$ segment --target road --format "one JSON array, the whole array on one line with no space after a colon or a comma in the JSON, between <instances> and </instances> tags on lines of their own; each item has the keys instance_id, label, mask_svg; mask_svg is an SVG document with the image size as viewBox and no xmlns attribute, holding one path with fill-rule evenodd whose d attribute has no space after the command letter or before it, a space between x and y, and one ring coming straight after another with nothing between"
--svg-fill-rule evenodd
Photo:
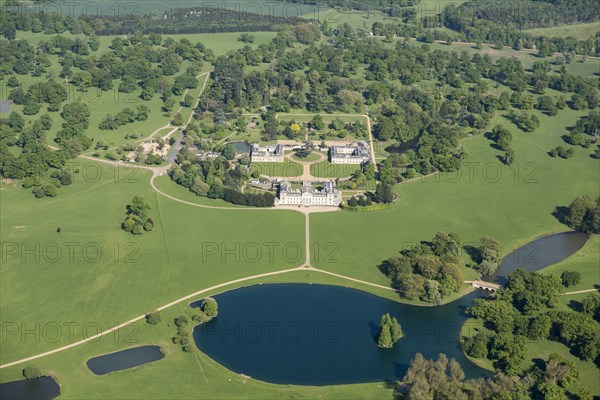
<instances>
[{"instance_id":1,"label":"road","mask_svg":"<svg viewBox=\"0 0 600 400\"><path fill-rule=\"evenodd\" d=\"M184 136L183 132L181 132L178 138L172 147L168 157L167 160L167 164L170 165L175 162L176 158L183 146L183 140Z\"/></svg>"}]
</instances>

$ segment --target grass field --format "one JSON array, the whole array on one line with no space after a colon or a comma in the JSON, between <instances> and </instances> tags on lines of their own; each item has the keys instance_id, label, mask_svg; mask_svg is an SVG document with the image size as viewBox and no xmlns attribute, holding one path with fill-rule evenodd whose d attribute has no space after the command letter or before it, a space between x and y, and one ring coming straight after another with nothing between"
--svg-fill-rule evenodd
<instances>
[{"instance_id":1,"label":"grass field","mask_svg":"<svg viewBox=\"0 0 600 400\"><path fill-rule=\"evenodd\" d=\"M162 322L155 326L139 322L115 335L108 335L93 343L34 361L44 373L51 374L61 384L62 398L70 399L93 398L109 398L156 399L175 398L226 399L238 398L261 399L296 399L300 398L345 399L382 399L391 397L392 391L383 382L350 385L318 386L273 385L241 376L230 371L197 350L192 353L185 353L169 339L177 332L172 320L179 315L193 316L193 312L184 302L161 313ZM143 344L159 344L166 354L164 359L147 365L102 376L93 375L84 362L91 357ZM301 271L250 282L254 284L261 282L281 282L336 283L335 278L309 271ZM4 382L21 379L21 365L1 370L0 380ZM357 288L361 286L348 281L348 286ZM164 379L168 376L174 379Z\"/></svg>"},{"instance_id":2,"label":"grass field","mask_svg":"<svg viewBox=\"0 0 600 400\"><path fill-rule=\"evenodd\" d=\"M592 289L600 284L600 235L592 235L583 248L564 261L548 267L543 270L544 273L550 273L558 275L565 271L578 271L581 275L581 281L576 285L564 289L565 292L573 292L583 290Z\"/></svg>"},{"instance_id":3,"label":"grass field","mask_svg":"<svg viewBox=\"0 0 600 400\"><path fill-rule=\"evenodd\" d=\"M299 157L295 154L292 155L292 158L297 161L305 162L309 162L319 160L324 153L318 152L311 152L308 156L303 158Z\"/></svg>"},{"instance_id":4,"label":"grass field","mask_svg":"<svg viewBox=\"0 0 600 400\"><path fill-rule=\"evenodd\" d=\"M28 190L16 190L13 185L3 184L0 193L2 208L1 236L3 243L0 290L2 294L1 313L3 322L17 321L25 327L73 321L96 323L103 329L117 321L125 321L175 299L203 288L239 277L301 265L304 261L304 216L290 211L270 211L240 212L229 210L209 210L178 203L154 193L148 185L149 173L141 170L132 176L122 173L117 176L114 169L89 162L80 166L81 171L71 186L62 188L57 198L35 199ZM155 222L155 230L140 236L130 235L120 229L126 206L135 194L142 195L152 208L150 214ZM9 339L2 344L1 363L64 345L69 337L62 336L54 343L30 340L25 347L18 336ZM256 245L267 255L267 248L261 247L264 242L289 243L302 253L290 258L276 251L272 263L269 258L252 259L243 252ZM66 243L76 243L71 257ZM234 255L223 256L225 249L233 250ZM24 249L31 251L24 259L20 254ZM83 333L78 330L75 336L80 339Z\"/></svg>"},{"instance_id":5,"label":"grass field","mask_svg":"<svg viewBox=\"0 0 600 400\"><path fill-rule=\"evenodd\" d=\"M525 360L523 364L524 369L534 365L534 360L538 359L547 360L551 353L555 353L559 354L566 359L572 362L578 370L580 375L579 381L574 383L567 388L571 392L576 393L584 386L589 388L596 395L600 394L600 381L598 378L598 369L592 361L583 361L571 354L568 348L561 343L548 340L536 340L526 339L526 345ZM483 325L481 320L471 318L466 321L461 330L461 337L470 337L475 335ZM467 357L472 361L481 367L486 369L493 370L493 365L490 360L482 358L478 358ZM560 299L571 299L578 296L564 296Z\"/></svg>"},{"instance_id":6,"label":"grass field","mask_svg":"<svg viewBox=\"0 0 600 400\"><path fill-rule=\"evenodd\" d=\"M493 61L503 57L509 58L514 57L518 58L526 68L531 68L534 62L543 59L537 56L537 54L524 51L516 51L507 46L500 50L493 48L489 46L485 46L481 49L476 49L473 45L469 44L454 43L450 46L442 43L427 44L433 49L437 49L445 51L454 51L458 53L465 51L471 55L476 53L489 55ZM597 59L589 59L585 62L581 62L581 58L577 57L577 61L565 65L567 71L573 74L590 77L594 76L600 72L600 65ZM554 57L546 57L545 60L551 63L551 70L558 74L561 66L552 64ZM395 46L394 42L386 45L391 46ZM419 45L423 44L412 40Z\"/></svg>"},{"instance_id":7,"label":"grass field","mask_svg":"<svg viewBox=\"0 0 600 400\"><path fill-rule=\"evenodd\" d=\"M301 176L303 172L303 168L301 164L287 160L282 163L265 163L261 162L252 164L252 171L259 171L260 174L269 176L278 177L296 177Z\"/></svg>"},{"instance_id":8,"label":"grass field","mask_svg":"<svg viewBox=\"0 0 600 400\"><path fill-rule=\"evenodd\" d=\"M360 115L350 115L338 113L339 114L333 113L320 113L324 123L327 124L331 123L333 120L338 119L342 120L344 122L354 122L356 121L365 122L365 118ZM277 113L277 120L289 121L293 120L297 122L308 122L318 113L304 113L300 114L288 113Z\"/></svg>"},{"instance_id":9,"label":"grass field","mask_svg":"<svg viewBox=\"0 0 600 400\"><path fill-rule=\"evenodd\" d=\"M326 160L316 164L312 164L310 167L311 174L316 177L323 178L345 178L350 176L358 169L360 169L360 166L355 164L333 164Z\"/></svg>"},{"instance_id":10,"label":"grass field","mask_svg":"<svg viewBox=\"0 0 600 400\"><path fill-rule=\"evenodd\" d=\"M600 23L596 22L592 22L594 23L579 24L556 26L557 27L542 28L526 30L529 33L533 35L537 35L553 37L574 37L580 40L584 40L596 34L596 32L600 31Z\"/></svg>"},{"instance_id":11,"label":"grass field","mask_svg":"<svg viewBox=\"0 0 600 400\"><path fill-rule=\"evenodd\" d=\"M378 270L377 265L402 249L422 240L430 240L437 230L459 233L464 243L477 242L481 236L491 236L499 240L506 252L517 243L526 243L541 235L570 230L551 215L555 207L568 205L574 197L585 194L598 195L598 186L591 184L600 180L597 161L590 157L591 149L576 148L574 158L567 160L552 159L547 154L548 149L564 144L561 137L569 126L573 126L582 113L564 109L557 117L551 118L536 112L543 125L534 133L523 133L501 116L495 116L489 127L501 123L511 130L514 137L512 147L515 151L517 162L510 167L502 166L496 157L501 153L490 146L491 142L482 136L476 136L463 141L469 156L461 172L457 174L440 174L418 181L398 185L396 189L399 199L393 209L371 213L311 214L311 239L322 242L331 241L338 245L339 263L321 266L331 271L382 284L388 284L389 280ZM475 276L473 270L465 269L463 273L466 279ZM366 237L377 237L377 241L366 241Z\"/></svg>"}]
</instances>

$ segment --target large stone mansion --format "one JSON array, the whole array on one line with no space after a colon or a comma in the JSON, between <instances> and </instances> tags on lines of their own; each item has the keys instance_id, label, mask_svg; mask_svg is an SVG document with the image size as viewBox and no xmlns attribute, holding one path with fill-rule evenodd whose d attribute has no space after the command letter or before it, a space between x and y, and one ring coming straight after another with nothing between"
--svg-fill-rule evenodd
<instances>
[{"instance_id":1,"label":"large stone mansion","mask_svg":"<svg viewBox=\"0 0 600 400\"><path fill-rule=\"evenodd\" d=\"M279 144L268 146L261 146L257 143L252 145L251 152L251 162L284 162L284 149L283 145Z\"/></svg>"},{"instance_id":2,"label":"large stone mansion","mask_svg":"<svg viewBox=\"0 0 600 400\"><path fill-rule=\"evenodd\" d=\"M279 184L278 196L274 203L278 205L319 206L338 206L342 201L342 195L340 191L336 189L334 183L331 181L327 181L323 182L323 188L319 190L314 188L310 182L302 182L300 189L293 189L291 185L288 181L284 181Z\"/></svg>"},{"instance_id":3,"label":"large stone mansion","mask_svg":"<svg viewBox=\"0 0 600 400\"><path fill-rule=\"evenodd\" d=\"M347 146L331 146L329 155L331 164L362 164L370 161L369 146L365 141L359 141L359 142L346 145Z\"/></svg>"}]
</instances>

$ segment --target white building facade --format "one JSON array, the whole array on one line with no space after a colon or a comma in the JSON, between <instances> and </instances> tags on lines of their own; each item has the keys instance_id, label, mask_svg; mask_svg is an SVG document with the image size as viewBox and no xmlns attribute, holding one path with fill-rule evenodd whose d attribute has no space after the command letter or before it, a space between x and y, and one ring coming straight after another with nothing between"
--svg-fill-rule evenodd
<instances>
[{"instance_id":1,"label":"white building facade","mask_svg":"<svg viewBox=\"0 0 600 400\"><path fill-rule=\"evenodd\" d=\"M363 141L359 141L359 142L346 145L347 146L331 146L330 151L330 162L333 164L355 164L359 165L370 161L369 145Z\"/></svg>"},{"instance_id":2,"label":"white building facade","mask_svg":"<svg viewBox=\"0 0 600 400\"><path fill-rule=\"evenodd\" d=\"M252 145L251 152L251 162L284 162L284 150L283 145L278 144L269 146L261 146L256 143Z\"/></svg>"},{"instance_id":3,"label":"white building facade","mask_svg":"<svg viewBox=\"0 0 600 400\"><path fill-rule=\"evenodd\" d=\"M336 189L334 183L330 181L323 182L323 186L321 190L313 188L311 182L302 182L302 185L300 189L293 189L291 185L288 181L283 181L279 187L278 196L275 202L278 205L318 206L338 206L342 201L342 195L340 191Z\"/></svg>"}]
</instances>

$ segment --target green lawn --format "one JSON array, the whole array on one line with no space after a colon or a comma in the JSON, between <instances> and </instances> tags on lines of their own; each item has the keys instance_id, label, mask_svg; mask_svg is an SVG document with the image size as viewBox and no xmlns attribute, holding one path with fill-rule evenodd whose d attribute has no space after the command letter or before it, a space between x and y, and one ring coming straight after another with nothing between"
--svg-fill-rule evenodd
<instances>
[{"instance_id":1,"label":"green lawn","mask_svg":"<svg viewBox=\"0 0 600 400\"><path fill-rule=\"evenodd\" d=\"M353 122L357 121L365 123L365 118L360 115L338 115L334 113L330 114L326 113L321 113L323 121L326 125L332 122L333 120L338 119L342 120L344 122ZM280 113L276 115L278 120L286 121L290 121L303 122L308 123L317 113L312 114L308 115L304 113L300 115L292 113Z\"/></svg>"},{"instance_id":2,"label":"green lawn","mask_svg":"<svg viewBox=\"0 0 600 400\"><path fill-rule=\"evenodd\" d=\"M17 321L25 327L55 323L61 325L70 321L99 324L103 329L118 321L122 322L200 289L240 277L298 266L304 263L304 216L292 211L259 211L211 210L179 203L154 193L148 185L149 173L142 170L130 176L121 171L116 180L114 169L92 162L78 160L81 171L71 186L62 188L57 198L35 199L29 190L16 190L14 185L3 184L0 193L2 215L0 232L4 245L10 243L17 247L3 248L4 259L0 268L1 316L3 322ZM127 204L135 194L142 195L152 208L151 215L155 222L155 230L140 236L128 234L120 229ZM26 346L18 335L3 341L0 364L67 344L68 336L64 335L55 342L27 339ZM283 245L289 243L303 254L286 258L280 251L274 253L272 260L268 258L268 249L262 245L268 241ZM262 256L256 260L243 255L257 244ZM76 243L71 259L68 243ZM24 258L20 257L23 249L33 250ZM83 333L80 329L75 331L75 338L80 339ZM232 248L237 255L222 255ZM84 170L88 179L83 181Z\"/></svg>"},{"instance_id":3,"label":"green lawn","mask_svg":"<svg viewBox=\"0 0 600 400\"><path fill-rule=\"evenodd\" d=\"M578 271L581 275L581 281L576 285L564 289L564 292L571 292L592 289L600 285L600 251L600 235L592 235L590 239L584 246L584 247L570 257L563 261L548 267L543 270L544 273L550 273L558 275L565 271Z\"/></svg>"},{"instance_id":4,"label":"green lawn","mask_svg":"<svg viewBox=\"0 0 600 400\"><path fill-rule=\"evenodd\" d=\"M250 32L255 38L254 43L248 44L237 40L241 33L237 32L229 32L227 33L205 33L195 34L173 35L161 35L164 37L171 37L177 40L184 38L189 40L193 43L199 42L203 43L206 47L212 49L215 55L222 55L230 51L240 49L247 45L254 48L258 47L261 44L266 44L276 36L276 32Z\"/></svg>"},{"instance_id":5,"label":"green lawn","mask_svg":"<svg viewBox=\"0 0 600 400\"><path fill-rule=\"evenodd\" d=\"M275 177L296 177L301 176L303 172L303 168L301 164L287 160L283 161L285 162L279 163L266 163L260 162L252 163L252 171L259 171L260 174Z\"/></svg>"},{"instance_id":6,"label":"green lawn","mask_svg":"<svg viewBox=\"0 0 600 400\"><path fill-rule=\"evenodd\" d=\"M433 49L437 49L445 51L454 51L458 53L465 51L470 54L478 53L482 55L487 53L493 61L503 57L509 58L514 57L518 58L526 68L531 68L534 62L543 59L537 56L537 54L524 51L516 51L506 45L502 50L495 49L489 46L485 46L481 49L476 49L473 45L454 43L450 46L440 43L433 43L428 45ZM591 77L600 72L600 66L597 59L589 59L584 63L579 56L577 61L565 65L567 71L573 74ZM546 57L545 59L551 63L551 70L558 74L561 66L552 64L554 57ZM422 43L412 41L420 45Z\"/></svg>"},{"instance_id":7,"label":"green lawn","mask_svg":"<svg viewBox=\"0 0 600 400\"><path fill-rule=\"evenodd\" d=\"M525 361L523 364L524 368L534 365L533 360L538 359L547 360L552 353L556 353L560 355L573 363L580 373L580 380L567 388L571 393L577 393L582 387L586 386L596 395L600 394L600 381L598 378L599 370L592 361L584 361L571 354L568 348L561 343L548 340L536 340L526 339L526 344ZM483 325L482 321L477 319L471 318L466 321L461 330L461 337L470 337L476 335ZM494 370L492 361L482 358L477 358L467 357L472 361L483 368ZM567 300L577 296L562 296L560 300Z\"/></svg>"},{"instance_id":8,"label":"green lawn","mask_svg":"<svg viewBox=\"0 0 600 400\"><path fill-rule=\"evenodd\" d=\"M324 153L316 152L311 152L308 156L303 158L301 157L299 157L295 154L292 155L292 158L297 161L305 162L309 162L318 160L321 158L321 154L323 154Z\"/></svg>"},{"instance_id":9,"label":"green lawn","mask_svg":"<svg viewBox=\"0 0 600 400\"><path fill-rule=\"evenodd\" d=\"M381 382L349 385L317 386L275 385L243 377L230 371L197 350L192 353L185 353L169 339L177 332L172 320L182 314L190 317L194 314L185 302L161 312L162 322L154 327L142 321L115 334L108 335L95 342L40 359L34 362L44 373L52 375L61 384L62 398L69 399L93 398L148 399L183 398L218 399L246 398L251 399L296 399L300 398L323 399L380 399L391 398L393 392ZM165 359L142 366L101 376L93 375L84 364L87 359L99 355L145 344L159 344L166 354ZM306 272L295 272L262 280L259 282L298 282L335 283L334 279L322 274ZM5 382L21 379L21 365L2 370L0 381ZM355 286L350 281L348 286ZM259 283L254 281L247 284Z\"/></svg>"},{"instance_id":10,"label":"green lawn","mask_svg":"<svg viewBox=\"0 0 600 400\"><path fill-rule=\"evenodd\" d=\"M568 348L561 343L547 340L541 341L533 341L529 340L526 345L526 353L525 357L527 364L532 365L534 359L542 359L547 360L550 354L555 353L559 354L566 359L572 362L579 371L580 375L579 381L569 386L568 390L572 392L577 393L582 387L587 386L596 395L600 395L600 386L599 371L595 364L591 361L583 361L570 353Z\"/></svg>"},{"instance_id":11,"label":"green lawn","mask_svg":"<svg viewBox=\"0 0 600 400\"><path fill-rule=\"evenodd\" d=\"M405 248L423 240L430 240L436 231L457 232L465 243L475 243L483 236L491 236L500 241L505 253L516 245L526 243L541 235L569 230L551 215L555 207L568 205L576 196L587 194L597 196L600 173L597 160L590 158L591 149L575 148L575 156L568 160L550 158L546 151L558 145L566 146L561 137L569 126L573 126L582 113L564 109L554 119L537 113L543 123L535 133L525 133L518 130L502 116L494 117L489 128L500 122L510 129L514 137L512 147L515 151L517 162L509 167L502 165L496 158L501 152L492 148L489 140L481 135L462 140L469 155L466 166L457 174L441 174L418 181L398 185L396 189L399 199L393 209L369 213L327 213L311 215L311 239L318 242L334 242L339 247L337 264L325 264L317 262L316 266L335 272L382 284L389 284L389 279L378 270L377 265ZM465 279L476 276L473 270L463 269ZM378 240L365 240L374 236Z\"/></svg>"},{"instance_id":12,"label":"green lawn","mask_svg":"<svg viewBox=\"0 0 600 400\"><path fill-rule=\"evenodd\" d=\"M360 169L360 166L355 164L333 164L326 160L316 164L312 164L310 167L311 174L316 177L323 178L345 178L351 176L358 169Z\"/></svg>"},{"instance_id":13,"label":"green lawn","mask_svg":"<svg viewBox=\"0 0 600 400\"><path fill-rule=\"evenodd\" d=\"M597 22L582 24L564 25L546 28L530 29L525 31L533 35L538 35L552 37L574 37L580 40L585 40L592 36L597 32L600 31L600 24Z\"/></svg>"}]
</instances>

